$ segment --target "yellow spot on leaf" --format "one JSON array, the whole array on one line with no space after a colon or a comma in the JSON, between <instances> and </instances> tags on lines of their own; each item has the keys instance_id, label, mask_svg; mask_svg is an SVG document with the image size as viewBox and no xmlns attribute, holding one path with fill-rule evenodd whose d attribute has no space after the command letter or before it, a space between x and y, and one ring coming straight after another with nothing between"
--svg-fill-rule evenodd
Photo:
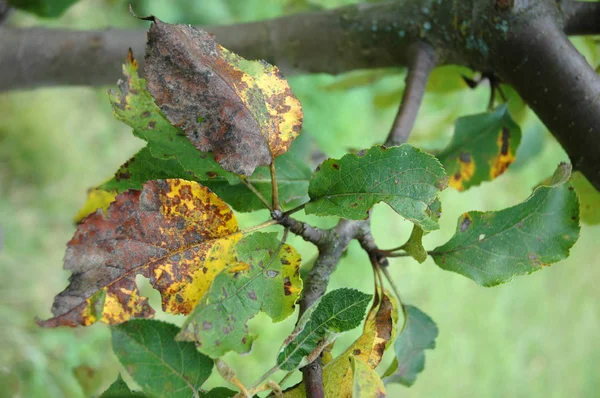
<instances>
[{"instance_id":1,"label":"yellow spot on leaf","mask_svg":"<svg viewBox=\"0 0 600 398\"><path fill-rule=\"evenodd\" d=\"M475 172L475 164L470 154L462 153L458 156L457 161L459 168L450 178L449 183L450 186L460 191L465 191L464 183L470 180L473 176Z\"/></svg>"}]
</instances>

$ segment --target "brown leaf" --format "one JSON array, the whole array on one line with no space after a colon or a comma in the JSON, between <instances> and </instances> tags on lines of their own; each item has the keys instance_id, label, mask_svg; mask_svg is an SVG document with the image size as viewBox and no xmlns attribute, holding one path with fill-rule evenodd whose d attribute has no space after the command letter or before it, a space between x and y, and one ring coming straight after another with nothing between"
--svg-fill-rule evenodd
<instances>
[{"instance_id":1,"label":"brown leaf","mask_svg":"<svg viewBox=\"0 0 600 398\"><path fill-rule=\"evenodd\" d=\"M182 129L193 144L202 152L213 151L216 159L225 170L250 176L257 166L270 164L274 158L286 152L292 142L300 132L302 121L301 105L278 69L263 61L248 61L220 46L208 32L186 25L171 25L154 18L148 36L145 70L149 90L170 122Z\"/></svg>"},{"instance_id":2,"label":"brown leaf","mask_svg":"<svg viewBox=\"0 0 600 398\"><path fill-rule=\"evenodd\" d=\"M161 293L163 310L174 314L189 313L208 289L212 280L227 264L231 248L240 237L236 218L230 208L207 188L197 183L178 179L148 181L141 191L130 190L118 195L105 214L100 209L84 219L66 248L65 269L72 270L69 286L56 297L52 310L55 317L38 323L46 327L88 325L100 320L110 324L122 323L133 317L144 318L153 316L154 310L148 305L147 298L141 296L136 284L136 275L143 275Z\"/></svg>"}]
</instances>

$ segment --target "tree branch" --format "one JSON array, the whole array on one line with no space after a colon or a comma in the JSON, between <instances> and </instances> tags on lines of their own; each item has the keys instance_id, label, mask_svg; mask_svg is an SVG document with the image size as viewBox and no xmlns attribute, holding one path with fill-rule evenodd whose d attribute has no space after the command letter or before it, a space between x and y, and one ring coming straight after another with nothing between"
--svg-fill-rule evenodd
<instances>
[{"instance_id":1,"label":"tree branch","mask_svg":"<svg viewBox=\"0 0 600 398\"><path fill-rule=\"evenodd\" d=\"M410 60L407 75L405 81L405 87L399 109L390 132L385 143L386 146L392 146L399 145L407 141L409 135L413 128L425 91L428 79L431 72L435 66L435 54L433 48L428 44L424 42L418 42L411 47L410 54Z\"/></svg>"},{"instance_id":2,"label":"tree branch","mask_svg":"<svg viewBox=\"0 0 600 398\"><path fill-rule=\"evenodd\" d=\"M598 144L598 131L600 124L599 77L567 40L561 29L577 34L597 31L598 4L563 0L558 8L555 0L515 0L508 2L485 0L470 0L435 2L424 0L395 1L360 4L337 9L289 16L267 21L220 27L207 27L222 45L249 59L263 59L280 67L285 73L306 72L338 73L361 68L373 68L407 65L410 47L423 41L433 47L438 65L454 64L468 66L483 73L494 73L515 87L566 149L573 163L596 188L600 191L600 151ZM144 53L145 32L136 30L114 30L81 32L55 29L18 29L0 26L0 91L49 85L79 84L94 85L110 84L118 79L127 48L131 46L136 54Z\"/></svg>"},{"instance_id":3,"label":"tree branch","mask_svg":"<svg viewBox=\"0 0 600 398\"><path fill-rule=\"evenodd\" d=\"M600 34L600 2L580 2L571 0L563 1L563 9L565 13L565 17L564 30L567 35L591 35Z\"/></svg>"},{"instance_id":4,"label":"tree branch","mask_svg":"<svg viewBox=\"0 0 600 398\"><path fill-rule=\"evenodd\" d=\"M549 129L567 152L575 169L580 170L595 187L600 191L600 79L596 72L573 46L553 18L547 16L543 18L529 19L527 24L521 24L511 32L507 39L497 43L497 71L501 78L513 86Z\"/></svg>"}]
</instances>

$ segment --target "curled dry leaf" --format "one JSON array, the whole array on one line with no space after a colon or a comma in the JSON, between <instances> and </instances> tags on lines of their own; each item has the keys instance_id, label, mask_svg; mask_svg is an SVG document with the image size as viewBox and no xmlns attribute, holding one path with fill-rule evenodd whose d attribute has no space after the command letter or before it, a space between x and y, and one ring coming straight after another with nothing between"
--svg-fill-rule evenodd
<instances>
[{"instance_id":1,"label":"curled dry leaf","mask_svg":"<svg viewBox=\"0 0 600 398\"><path fill-rule=\"evenodd\" d=\"M141 296L136 284L136 275L143 275L162 294L162 309L173 314L189 313L208 289L215 276L226 267L233 246L241 236L235 216L229 207L207 188L197 183L178 179L148 181L140 192L131 190L118 195L105 214L100 209L83 220L68 245L65 257L65 269L72 270L69 286L56 297L52 310L55 317L39 323L45 327L88 325L100 320L110 324L118 324L135 317L150 318L155 311L148 305L147 298Z\"/></svg>"},{"instance_id":2,"label":"curled dry leaf","mask_svg":"<svg viewBox=\"0 0 600 398\"><path fill-rule=\"evenodd\" d=\"M171 123L182 129L193 144L202 152L212 151L223 168L234 173L250 175L257 166L270 164L274 158L286 152L301 130L302 112L300 103L293 94L287 82L277 68L263 61L248 61L220 46L208 32L186 25L170 25L152 17L153 23L149 31L145 67L149 90L159 106Z\"/></svg>"}]
</instances>

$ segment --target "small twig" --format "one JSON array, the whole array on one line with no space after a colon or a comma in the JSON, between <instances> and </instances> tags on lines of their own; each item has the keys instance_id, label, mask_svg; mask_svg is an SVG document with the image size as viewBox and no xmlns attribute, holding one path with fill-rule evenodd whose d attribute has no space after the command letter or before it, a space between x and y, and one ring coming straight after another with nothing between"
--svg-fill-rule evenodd
<instances>
[{"instance_id":1,"label":"small twig","mask_svg":"<svg viewBox=\"0 0 600 398\"><path fill-rule=\"evenodd\" d=\"M385 146L392 146L399 145L406 142L413 128L425 91L428 79L431 72L435 66L435 54L433 49L429 44L422 42L418 42L411 48L412 52L405 82L406 83L399 110L394 121L393 126L385 142Z\"/></svg>"},{"instance_id":2,"label":"small twig","mask_svg":"<svg viewBox=\"0 0 600 398\"><path fill-rule=\"evenodd\" d=\"M273 160L270 165L271 182L272 188L272 210L275 211L279 211L281 210L279 202L278 189L276 174L276 170L275 165Z\"/></svg>"},{"instance_id":3,"label":"small twig","mask_svg":"<svg viewBox=\"0 0 600 398\"><path fill-rule=\"evenodd\" d=\"M272 211L272 209L271 205L261 193L255 188L253 184L248 181L245 177L241 177L241 180L244 185L257 196L258 199L271 211Z\"/></svg>"}]
</instances>

